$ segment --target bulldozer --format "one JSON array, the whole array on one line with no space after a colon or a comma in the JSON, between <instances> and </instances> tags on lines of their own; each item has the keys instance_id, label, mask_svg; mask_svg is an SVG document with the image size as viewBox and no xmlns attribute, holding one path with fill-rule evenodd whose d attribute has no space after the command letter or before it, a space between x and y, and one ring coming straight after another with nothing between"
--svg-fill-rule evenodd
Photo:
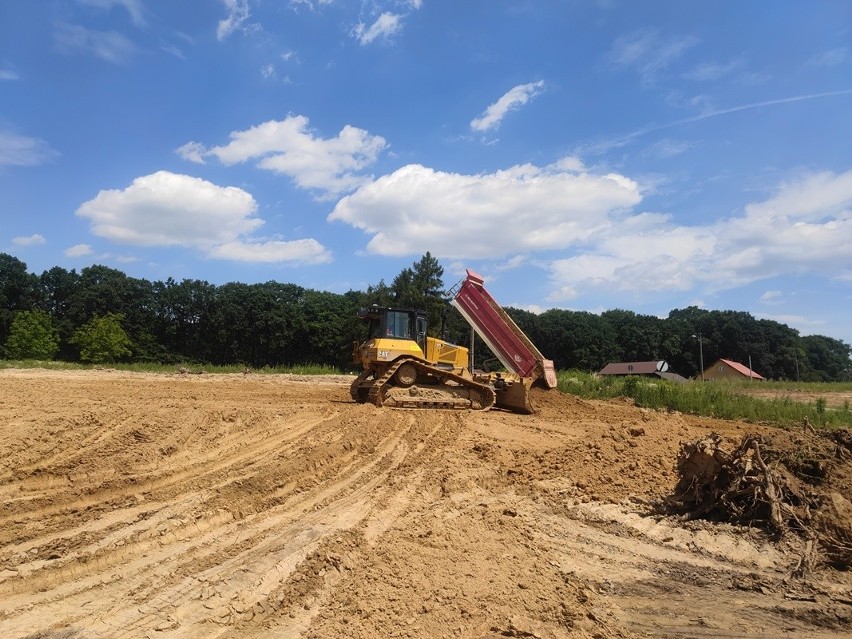
<instances>
[{"instance_id":1,"label":"bulldozer","mask_svg":"<svg viewBox=\"0 0 852 639\"><path fill-rule=\"evenodd\" d=\"M548 388L556 387L556 375L552 360L546 359L485 289L483 277L468 269L466 279L450 290L451 302L501 362L507 370L487 373L473 369L469 349L432 336L427 336L427 313L416 309L373 306L359 310L359 317L367 323L368 335L365 341L353 344L353 361L362 366L362 371L351 384L350 393L355 402L400 408L432 408L488 410L494 407L525 414L535 413L530 397L530 389L534 384Z\"/></svg>"}]
</instances>

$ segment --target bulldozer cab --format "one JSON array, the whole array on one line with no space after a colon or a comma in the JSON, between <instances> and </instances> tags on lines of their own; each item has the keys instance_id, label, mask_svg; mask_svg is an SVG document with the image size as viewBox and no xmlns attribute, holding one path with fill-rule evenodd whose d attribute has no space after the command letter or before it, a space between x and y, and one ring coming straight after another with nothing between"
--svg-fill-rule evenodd
<instances>
[{"instance_id":1,"label":"bulldozer cab","mask_svg":"<svg viewBox=\"0 0 852 639\"><path fill-rule=\"evenodd\" d=\"M371 306L360 311L358 316L368 322L368 339L379 339L386 338L405 339L415 341L424 353L426 349L426 340L427 320L426 315L423 311L410 309Z\"/></svg>"}]
</instances>

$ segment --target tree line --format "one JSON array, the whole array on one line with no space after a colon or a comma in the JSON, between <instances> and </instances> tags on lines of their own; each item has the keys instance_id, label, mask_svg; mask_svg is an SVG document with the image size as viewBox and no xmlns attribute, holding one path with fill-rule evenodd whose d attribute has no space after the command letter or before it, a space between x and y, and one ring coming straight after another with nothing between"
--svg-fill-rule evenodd
<instances>
[{"instance_id":1,"label":"tree line","mask_svg":"<svg viewBox=\"0 0 852 639\"><path fill-rule=\"evenodd\" d=\"M336 294L273 281L255 284L231 283L216 285L198 279L151 281L130 277L118 270L97 264L78 271L55 267L38 275L29 272L24 261L0 252L0 357L16 359L31 358L90 362L123 361L178 363L239 364L258 368L317 364L352 370L352 343L364 338L364 327L357 317L358 308L372 304L424 309L429 315L430 333L464 345L470 340L470 330L463 318L447 303L441 263L428 252L388 283L383 280L365 290ZM546 357L553 359L558 370L573 369L597 371L610 362L666 360L673 371L690 378L699 374L702 354L705 366L722 357L746 363L766 378L814 381L852 380L850 346L843 341L820 335L803 336L786 325L735 311L709 311L695 307L673 310L665 319L616 308L599 314L553 309L537 314L509 307L506 311ZM474 346L477 366L488 367L494 357L477 337Z\"/></svg>"}]
</instances>

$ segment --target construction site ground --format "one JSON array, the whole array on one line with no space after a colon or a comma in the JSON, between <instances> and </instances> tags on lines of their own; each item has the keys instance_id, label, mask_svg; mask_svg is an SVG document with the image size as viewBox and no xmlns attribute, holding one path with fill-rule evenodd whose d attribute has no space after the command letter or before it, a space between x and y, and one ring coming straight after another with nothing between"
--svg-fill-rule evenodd
<instances>
[{"instance_id":1,"label":"construction site ground","mask_svg":"<svg viewBox=\"0 0 852 639\"><path fill-rule=\"evenodd\" d=\"M849 638L852 626L852 573L817 562L803 571L804 538L793 531L774 541L761 529L685 518L661 510L659 503L674 490L679 443L717 432L734 447L747 432L764 435L764 447L826 469L814 492L852 496L852 461L819 433L639 409L630 400L588 401L554 391L536 391L533 400L540 412L531 416L492 411L393 410L352 403L347 389L351 377L128 373L111 370L69 371L6 369L0 373L0 635L9 639L344 637L368 638L645 637Z\"/></svg>"}]
</instances>

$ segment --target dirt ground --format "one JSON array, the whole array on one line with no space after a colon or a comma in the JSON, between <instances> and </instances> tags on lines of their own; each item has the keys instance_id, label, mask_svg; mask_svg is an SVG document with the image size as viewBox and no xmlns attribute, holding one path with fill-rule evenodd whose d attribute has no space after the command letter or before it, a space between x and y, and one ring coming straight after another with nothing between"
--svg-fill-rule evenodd
<instances>
[{"instance_id":1,"label":"dirt ground","mask_svg":"<svg viewBox=\"0 0 852 639\"><path fill-rule=\"evenodd\" d=\"M490 412L382 409L350 402L347 379L248 375L161 375L98 371L10 370L0 370L0 637L33 639L269 637L556 638L664 637L849 638L852 625L852 573L821 565L804 577L797 570L806 541L791 532L775 543L759 530L663 515L655 504L674 490L679 443L717 432L734 446L746 433L761 433L790 459L822 454L823 471L813 490L852 496L852 461L817 434L641 410L628 401L590 402L553 391L536 393L537 416Z\"/></svg>"}]
</instances>

